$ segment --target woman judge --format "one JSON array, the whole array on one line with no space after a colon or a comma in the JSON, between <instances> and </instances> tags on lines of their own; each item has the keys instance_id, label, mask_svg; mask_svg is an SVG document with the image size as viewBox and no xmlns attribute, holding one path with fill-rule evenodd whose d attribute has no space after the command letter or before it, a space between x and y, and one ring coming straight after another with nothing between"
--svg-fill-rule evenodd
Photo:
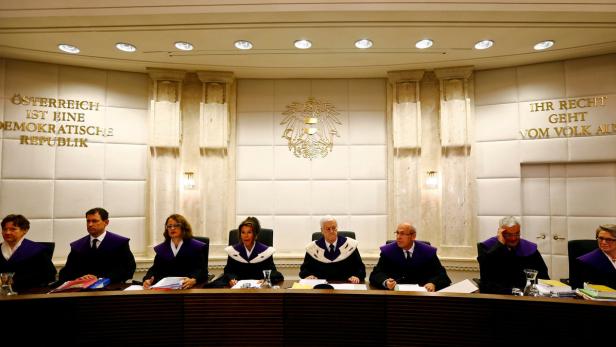
<instances>
[{"instance_id":1,"label":"woman judge","mask_svg":"<svg viewBox=\"0 0 616 347\"><path fill-rule=\"evenodd\" d=\"M143 285L145 289L149 288L160 280L166 277L184 277L181 287L181 289L188 289L194 287L196 284L207 280L207 260L204 255L204 248L206 244L194 239L191 226L183 216L178 214L173 214L167 218L165 223L164 242L154 247L156 253L153 265L148 271L144 278Z\"/></svg>"},{"instance_id":2,"label":"woman judge","mask_svg":"<svg viewBox=\"0 0 616 347\"><path fill-rule=\"evenodd\" d=\"M13 282L13 290L19 291L36 287L43 287L55 279L56 270L48 253L47 246L24 238L30 227L30 222L22 215L9 214L1 222L3 242L0 246L1 250L0 263L0 272L10 272L14 273Z\"/></svg>"},{"instance_id":3,"label":"woman judge","mask_svg":"<svg viewBox=\"0 0 616 347\"><path fill-rule=\"evenodd\" d=\"M277 271L273 260L273 256L275 249L257 241L258 235L260 231L260 224L257 218L253 217L248 217L239 225L238 230L240 238L240 242L234 245L224 248L228 255L227 263L224 269L223 281L228 285L232 287L236 284L238 280L249 279L264 279L263 270L271 270L270 278L272 283L282 282L284 279L283 275Z\"/></svg>"}]
</instances>

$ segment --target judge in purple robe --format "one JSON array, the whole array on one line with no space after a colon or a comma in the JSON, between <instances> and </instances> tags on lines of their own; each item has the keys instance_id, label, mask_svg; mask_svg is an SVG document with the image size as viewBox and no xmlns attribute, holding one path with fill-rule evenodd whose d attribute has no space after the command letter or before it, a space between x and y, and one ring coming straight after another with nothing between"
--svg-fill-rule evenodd
<instances>
[{"instance_id":1,"label":"judge in purple robe","mask_svg":"<svg viewBox=\"0 0 616 347\"><path fill-rule=\"evenodd\" d=\"M499 220L499 228L496 236L481 242L478 258L480 269L480 293L512 294L512 288L518 288L523 289L526 283L524 269L533 269L538 271L537 278L549 279L547 267L535 243L520 238L520 224L514 216L509 216Z\"/></svg>"},{"instance_id":2,"label":"judge in purple robe","mask_svg":"<svg viewBox=\"0 0 616 347\"><path fill-rule=\"evenodd\" d=\"M5 241L0 245L2 253L0 260L0 272L14 272L12 288L18 292L29 289L39 287L43 287L55 280L56 270L51 260L51 256L47 246L24 238L30 227L29 221L22 215L10 214L3 219L1 223L3 240Z\"/></svg>"},{"instance_id":3,"label":"judge in purple robe","mask_svg":"<svg viewBox=\"0 0 616 347\"><path fill-rule=\"evenodd\" d=\"M105 209L98 207L86 211L87 230L89 235L70 243L71 249L64 267L60 270L59 275L60 282L72 280L83 277L109 278L110 283L121 283L132 278L136 267L135 259L130 249L129 243L130 239L111 232L106 229L109 223L109 214Z\"/></svg>"},{"instance_id":4,"label":"judge in purple robe","mask_svg":"<svg viewBox=\"0 0 616 347\"><path fill-rule=\"evenodd\" d=\"M393 290L398 283L403 284L417 284L424 287L427 291L432 292L446 287L450 285L451 281L437 256L437 249L427 244L420 241L415 242L416 234L416 228L409 223L402 223L398 225L396 232L396 241L380 247L381 252L379 260L370 276L371 286Z\"/></svg>"},{"instance_id":5,"label":"judge in purple robe","mask_svg":"<svg viewBox=\"0 0 616 347\"><path fill-rule=\"evenodd\" d=\"M329 281L339 281L348 282L356 284L360 283L364 283L366 274L365 267L360 254L357 248L358 244L356 240L338 235L337 230L337 221L331 216L326 216L321 219L321 231L323 235L319 240L313 241L306 246L306 252L305 257L300 269L300 278L313 279L325 279Z\"/></svg>"},{"instance_id":6,"label":"judge in purple robe","mask_svg":"<svg viewBox=\"0 0 616 347\"><path fill-rule=\"evenodd\" d=\"M579 272L575 277L579 280L571 285L576 288L583 287L584 282L595 284L601 284L616 289L616 224L607 224L599 226L596 230L596 237L598 244L598 248L576 259L577 265Z\"/></svg>"},{"instance_id":7,"label":"judge in purple robe","mask_svg":"<svg viewBox=\"0 0 616 347\"><path fill-rule=\"evenodd\" d=\"M238 280L260 280L264 278L263 270L271 270L270 279L272 283L282 282L284 279L283 275L277 270L273 260L273 256L275 249L257 241L259 232L261 228L258 219L254 217L247 217L238 227L240 242L225 248L228 255L227 263L224 269L223 282L230 287L236 285Z\"/></svg>"},{"instance_id":8,"label":"judge in purple robe","mask_svg":"<svg viewBox=\"0 0 616 347\"><path fill-rule=\"evenodd\" d=\"M188 289L193 287L198 284L207 280L208 270L208 261L205 256L204 249L208 245L193 238L192 228L186 218L178 214L173 214L166 219L165 226L165 230L163 234L165 241L154 247L155 255L154 262L144 277L143 285L146 290L165 277L184 277L182 282L181 289Z\"/></svg>"}]
</instances>

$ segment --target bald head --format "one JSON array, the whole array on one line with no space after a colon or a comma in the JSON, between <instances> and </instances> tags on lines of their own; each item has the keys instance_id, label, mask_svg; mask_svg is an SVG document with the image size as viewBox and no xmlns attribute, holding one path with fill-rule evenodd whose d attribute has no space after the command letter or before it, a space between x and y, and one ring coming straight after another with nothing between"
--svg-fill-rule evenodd
<instances>
[{"instance_id":1,"label":"bald head","mask_svg":"<svg viewBox=\"0 0 616 347\"><path fill-rule=\"evenodd\" d=\"M416 237L416 229L411 223L407 222L403 222L398 225L396 231L396 242L398 246L403 249L407 250L411 248Z\"/></svg>"}]
</instances>

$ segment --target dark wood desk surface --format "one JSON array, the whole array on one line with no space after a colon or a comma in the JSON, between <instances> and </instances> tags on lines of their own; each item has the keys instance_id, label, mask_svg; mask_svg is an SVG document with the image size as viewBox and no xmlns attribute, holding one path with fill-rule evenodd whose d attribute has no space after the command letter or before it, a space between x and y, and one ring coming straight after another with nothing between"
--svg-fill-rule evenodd
<instances>
[{"instance_id":1,"label":"dark wood desk surface","mask_svg":"<svg viewBox=\"0 0 616 347\"><path fill-rule=\"evenodd\" d=\"M158 346L491 346L536 344L557 345L587 345L606 336L616 319L616 304L572 299L536 298L474 294L393 292L381 290L354 291L334 290L252 289L195 289L180 291L108 291L22 295L0 298L0 309L12 324L11 331L24 339L20 343L53 345Z\"/></svg>"}]
</instances>

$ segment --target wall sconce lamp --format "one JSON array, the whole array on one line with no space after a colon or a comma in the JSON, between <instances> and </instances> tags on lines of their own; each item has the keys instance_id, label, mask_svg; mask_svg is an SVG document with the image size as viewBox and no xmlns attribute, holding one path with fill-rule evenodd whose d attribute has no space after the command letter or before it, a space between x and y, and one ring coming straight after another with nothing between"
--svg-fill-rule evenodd
<instances>
[{"instance_id":1,"label":"wall sconce lamp","mask_svg":"<svg viewBox=\"0 0 616 347\"><path fill-rule=\"evenodd\" d=\"M434 171L428 171L426 175L425 182L425 187L428 189L437 189L439 186L439 177L438 172Z\"/></svg>"},{"instance_id":2,"label":"wall sconce lamp","mask_svg":"<svg viewBox=\"0 0 616 347\"><path fill-rule=\"evenodd\" d=\"M186 189L193 189L195 188L194 173L195 172L184 172L183 175L182 180L182 184L185 190Z\"/></svg>"}]
</instances>

